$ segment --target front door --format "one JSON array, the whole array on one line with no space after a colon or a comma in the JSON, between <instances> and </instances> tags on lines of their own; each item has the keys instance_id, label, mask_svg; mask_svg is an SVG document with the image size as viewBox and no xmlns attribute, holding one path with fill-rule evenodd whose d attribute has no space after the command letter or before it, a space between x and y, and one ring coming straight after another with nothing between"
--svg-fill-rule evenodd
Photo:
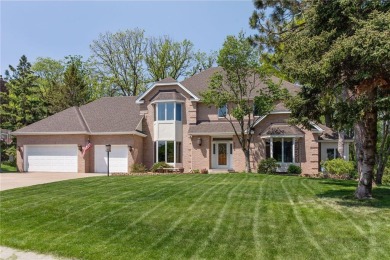
<instances>
[{"instance_id":1,"label":"front door","mask_svg":"<svg viewBox=\"0 0 390 260\"><path fill-rule=\"evenodd\" d=\"M231 167L232 155L232 142L213 142L212 149L212 168L229 169L233 167Z\"/></svg>"}]
</instances>

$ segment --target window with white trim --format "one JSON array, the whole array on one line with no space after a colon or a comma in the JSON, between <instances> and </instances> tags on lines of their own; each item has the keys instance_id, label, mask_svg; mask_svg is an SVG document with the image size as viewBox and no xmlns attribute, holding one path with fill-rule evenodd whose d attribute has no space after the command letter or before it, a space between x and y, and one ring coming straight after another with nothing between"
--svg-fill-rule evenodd
<instances>
[{"instance_id":1,"label":"window with white trim","mask_svg":"<svg viewBox=\"0 0 390 260\"><path fill-rule=\"evenodd\" d=\"M223 106L218 108L218 117L226 117L227 113L227 105L225 105Z\"/></svg>"},{"instance_id":2,"label":"window with white trim","mask_svg":"<svg viewBox=\"0 0 390 260\"><path fill-rule=\"evenodd\" d=\"M169 102L158 102L156 106L155 113L157 114L157 118L156 116L157 121L171 121L175 120L178 121L182 121L182 105L181 103Z\"/></svg>"},{"instance_id":3,"label":"window with white trim","mask_svg":"<svg viewBox=\"0 0 390 260\"><path fill-rule=\"evenodd\" d=\"M169 141L158 141L156 142L155 143L155 154L156 154L155 158L155 162L178 163L181 163L181 152L182 148L181 146L181 142Z\"/></svg>"},{"instance_id":4,"label":"window with white trim","mask_svg":"<svg viewBox=\"0 0 390 260\"><path fill-rule=\"evenodd\" d=\"M282 163L292 163L293 161L293 155L294 151L293 146L293 138L272 138L272 142L271 140L266 140L265 144L266 146L266 158L270 158L271 156L271 149L272 151L272 158L274 158L277 162ZM272 150L271 148L272 145Z\"/></svg>"},{"instance_id":5,"label":"window with white trim","mask_svg":"<svg viewBox=\"0 0 390 260\"><path fill-rule=\"evenodd\" d=\"M329 148L326 150L327 154L327 159L330 160L335 159L339 157L340 157L339 154L338 149L336 148Z\"/></svg>"}]
</instances>

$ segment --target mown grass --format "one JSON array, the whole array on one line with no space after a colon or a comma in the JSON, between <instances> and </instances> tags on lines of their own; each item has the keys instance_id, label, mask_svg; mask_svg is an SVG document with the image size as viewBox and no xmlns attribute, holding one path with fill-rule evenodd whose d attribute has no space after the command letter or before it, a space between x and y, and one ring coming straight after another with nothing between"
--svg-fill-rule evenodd
<instances>
[{"instance_id":1,"label":"mown grass","mask_svg":"<svg viewBox=\"0 0 390 260\"><path fill-rule=\"evenodd\" d=\"M1 172L5 173L12 172L17 172L17 168L15 166L7 165L9 164L4 164L2 163L0 167L1 167Z\"/></svg>"},{"instance_id":2,"label":"mown grass","mask_svg":"<svg viewBox=\"0 0 390 260\"><path fill-rule=\"evenodd\" d=\"M357 201L352 198L356 182L312 179L289 176L246 174L226 174L222 175L183 175L93 178L80 179L35 186L1 192L0 225L1 245L72 258L87 259L181 259L189 258L224 259L340 259L344 258L367 259L390 259L390 187L382 187L374 189L375 199L368 201Z\"/></svg>"}]
</instances>

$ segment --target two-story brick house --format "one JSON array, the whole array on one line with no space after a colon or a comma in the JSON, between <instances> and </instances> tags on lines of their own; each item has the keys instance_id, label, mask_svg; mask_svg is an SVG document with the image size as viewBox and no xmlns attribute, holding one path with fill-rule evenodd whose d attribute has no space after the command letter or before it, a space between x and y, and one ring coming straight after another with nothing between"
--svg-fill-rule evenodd
<instances>
[{"instance_id":1,"label":"two-story brick house","mask_svg":"<svg viewBox=\"0 0 390 260\"><path fill-rule=\"evenodd\" d=\"M186 172L195 169L207 169L212 172L231 171L243 171L245 167L245 159L239 143L230 124L222 116L224 108L209 107L201 101L200 92L205 90L209 84L210 77L222 68L212 68L201 72L181 82L168 78L155 83L139 97L109 97L100 99L80 107L73 107L18 130L13 133L17 138L17 162L19 171L80 172L107 172L106 144L111 144L110 161L110 172L126 172L133 163L142 163L150 168L155 162L164 161L177 168L184 168ZM313 128L308 130L298 126L292 126L287 124L290 113L280 102L270 114L258 117L254 130L251 158L252 169L256 169L258 162L266 157L274 157L280 164L280 171L285 171L289 164L298 164L307 173L315 173L319 171L319 162L336 156L337 141L331 129L321 125L313 124ZM299 92L299 87L283 80L282 87L293 93ZM82 155L87 143L91 143L91 147ZM348 156L348 144L345 149ZM261 82L258 87L265 87Z\"/></svg>"}]
</instances>

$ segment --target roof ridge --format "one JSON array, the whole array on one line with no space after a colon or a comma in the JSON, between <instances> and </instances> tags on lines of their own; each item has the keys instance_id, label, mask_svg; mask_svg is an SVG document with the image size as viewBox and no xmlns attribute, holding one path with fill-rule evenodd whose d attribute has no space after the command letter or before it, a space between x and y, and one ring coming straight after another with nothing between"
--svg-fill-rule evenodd
<instances>
[{"instance_id":1,"label":"roof ridge","mask_svg":"<svg viewBox=\"0 0 390 260\"><path fill-rule=\"evenodd\" d=\"M77 113L79 116L79 118L81 122L84 126L87 131L88 132L90 133L91 132L86 120L85 119L84 115L83 115L81 110L80 107L75 106L74 108L76 109Z\"/></svg>"}]
</instances>

